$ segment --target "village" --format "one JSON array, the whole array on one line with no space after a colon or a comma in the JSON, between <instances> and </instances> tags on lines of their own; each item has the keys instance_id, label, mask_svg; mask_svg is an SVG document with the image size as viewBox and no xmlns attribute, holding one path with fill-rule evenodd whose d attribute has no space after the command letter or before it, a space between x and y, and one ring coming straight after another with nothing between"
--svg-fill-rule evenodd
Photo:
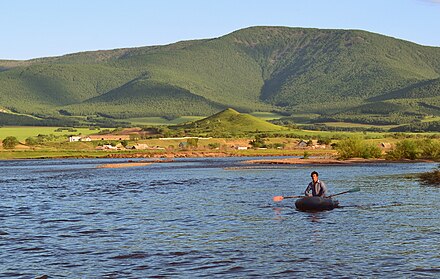
<instances>
[{"instance_id":1,"label":"village","mask_svg":"<svg viewBox=\"0 0 440 279\"><path fill-rule=\"evenodd\" d=\"M105 142L96 146L95 150L167 150L177 148L181 150L190 149L194 149L197 147L210 147L210 149L223 149L244 150L253 149L264 150L268 149L301 150L331 150L333 147L329 144L321 144L318 140L284 139L281 143L264 145L265 147L253 146L251 139L224 139L208 137L163 137L152 140L139 140L132 135L121 135L107 134L105 135L71 136L68 139L69 142ZM380 143L380 147L386 149L392 146L388 143ZM146 142L154 142L153 146ZM278 141L281 139L272 139Z\"/></svg>"}]
</instances>

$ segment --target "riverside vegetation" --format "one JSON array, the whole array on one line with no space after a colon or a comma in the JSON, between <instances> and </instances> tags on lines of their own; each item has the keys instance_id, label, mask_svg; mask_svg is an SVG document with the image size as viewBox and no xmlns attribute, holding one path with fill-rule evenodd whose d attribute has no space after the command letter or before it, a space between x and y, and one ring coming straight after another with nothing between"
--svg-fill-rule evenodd
<instances>
[{"instance_id":1,"label":"riverside vegetation","mask_svg":"<svg viewBox=\"0 0 440 279\"><path fill-rule=\"evenodd\" d=\"M212 154L239 156L264 155L303 155L307 157L314 155L336 156L340 159L359 158L385 158L389 160L417 159L440 160L440 136L436 133L411 134L407 133L330 132L322 131L309 131L280 126L272 124L247 114L242 114L232 109L228 109L203 119L178 125L149 127L139 128L135 130L122 128L97 130L81 130L81 134L74 128L59 128L54 130L55 134L28 136L20 141L13 135L6 135L2 141L4 150L0 153L3 158L20 157L83 157L107 156L116 154L128 157L141 154L146 157L153 156L175 156L175 152L190 152L194 154L198 153L202 156L209 156L203 153L208 151ZM102 140L74 142L67 142L68 135L89 134L95 132L102 135L110 135L115 139L124 134L125 140ZM147 150L96 151L96 147L104 144L127 147L137 143L144 143L151 147ZM248 150L237 150L238 146L251 148Z\"/></svg>"},{"instance_id":2,"label":"riverside vegetation","mask_svg":"<svg viewBox=\"0 0 440 279\"><path fill-rule=\"evenodd\" d=\"M440 139L438 134L429 134L348 132L340 133L320 131L307 131L277 126L263 121L249 115L243 115L233 110L229 109L210 117L191 123L166 127L151 127L142 129L139 133L130 135L130 140L101 140L89 142L67 142L67 136L77 134L75 129L66 129L58 128L53 131L59 135L54 134L29 136L20 142L15 136L7 136L2 140L1 159L25 158L77 157L156 157L207 156L240 156L291 155L302 156L306 160L311 156L336 157L343 160L353 158L376 159L383 158L393 161L424 159L435 161L440 161ZM420 178L423 183L440 185L439 171L422 174ZM124 148L139 143L146 144L154 148L146 150L128 150ZM122 150L96 150L97 147L105 144L113 146L123 146ZM100 133L116 135L124 131L121 127L112 131L103 129ZM246 150L236 150L238 146L251 148ZM193 136L189 138L178 138L185 136ZM161 141L160 137L169 137ZM68 131L71 134L61 134ZM198 138L201 134L205 138ZM299 142L306 143L299 146Z\"/></svg>"}]
</instances>

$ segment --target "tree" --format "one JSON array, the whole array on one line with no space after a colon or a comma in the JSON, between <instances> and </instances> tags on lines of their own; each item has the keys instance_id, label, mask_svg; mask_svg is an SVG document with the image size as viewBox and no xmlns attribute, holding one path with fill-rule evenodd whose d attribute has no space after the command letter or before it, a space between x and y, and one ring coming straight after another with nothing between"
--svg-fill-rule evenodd
<instances>
[{"instance_id":1,"label":"tree","mask_svg":"<svg viewBox=\"0 0 440 279\"><path fill-rule=\"evenodd\" d=\"M15 146L19 144L19 142L16 137L11 136L7 136L2 142L5 149L11 149L15 148Z\"/></svg>"},{"instance_id":2,"label":"tree","mask_svg":"<svg viewBox=\"0 0 440 279\"><path fill-rule=\"evenodd\" d=\"M265 142L264 138L259 135L256 135L255 138L255 140L250 141L249 144L255 148L266 148L267 146Z\"/></svg>"},{"instance_id":3,"label":"tree","mask_svg":"<svg viewBox=\"0 0 440 279\"><path fill-rule=\"evenodd\" d=\"M195 147L195 149L198 145L198 140L200 139L196 138L188 138L187 141L188 146L193 147Z\"/></svg>"},{"instance_id":4,"label":"tree","mask_svg":"<svg viewBox=\"0 0 440 279\"><path fill-rule=\"evenodd\" d=\"M34 137L27 137L25 141L26 145L31 146L39 144L38 140Z\"/></svg>"}]
</instances>

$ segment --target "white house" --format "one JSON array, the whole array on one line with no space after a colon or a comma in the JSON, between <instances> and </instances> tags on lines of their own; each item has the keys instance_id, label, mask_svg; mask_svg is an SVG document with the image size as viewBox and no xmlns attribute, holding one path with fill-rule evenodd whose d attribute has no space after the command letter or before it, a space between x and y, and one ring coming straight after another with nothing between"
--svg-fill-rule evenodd
<instances>
[{"instance_id":1,"label":"white house","mask_svg":"<svg viewBox=\"0 0 440 279\"><path fill-rule=\"evenodd\" d=\"M81 141L81 136L70 136L69 138L69 142L76 142Z\"/></svg>"},{"instance_id":2,"label":"white house","mask_svg":"<svg viewBox=\"0 0 440 279\"><path fill-rule=\"evenodd\" d=\"M87 141L91 141L92 140L91 138L87 136L88 137L74 136L70 136L69 138L69 142Z\"/></svg>"}]
</instances>

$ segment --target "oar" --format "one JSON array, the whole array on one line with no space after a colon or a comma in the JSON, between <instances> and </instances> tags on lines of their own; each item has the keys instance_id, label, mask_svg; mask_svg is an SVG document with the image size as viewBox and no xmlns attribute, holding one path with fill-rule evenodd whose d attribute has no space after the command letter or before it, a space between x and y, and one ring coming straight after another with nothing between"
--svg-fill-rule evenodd
<instances>
[{"instance_id":1,"label":"oar","mask_svg":"<svg viewBox=\"0 0 440 279\"><path fill-rule=\"evenodd\" d=\"M358 187L357 187L350 189L350 190L335 194L327 196L329 198L340 195L348 193L359 192L360 190L360 188Z\"/></svg>"},{"instance_id":2,"label":"oar","mask_svg":"<svg viewBox=\"0 0 440 279\"><path fill-rule=\"evenodd\" d=\"M273 196L273 201L278 202L282 201L284 199L297 198L301 198L305 196L275 196L274 198Z\"/></svg>"},{"instance_id":3,"label":"oar","mask_svg":"<svg viewBox=\"0 0 440 279\"><path fill-rule=\"evenodd\" d=\"M301 198L305 196L275 196L274 198L273 196L273 201L278 202L282 201L283 199L296 198ZM329 198L340 195L348 193L351 193L360 191L360 188L358 187L351 189L343 192L328 196L326 197Z\"/></svg>"}]
</instances>

